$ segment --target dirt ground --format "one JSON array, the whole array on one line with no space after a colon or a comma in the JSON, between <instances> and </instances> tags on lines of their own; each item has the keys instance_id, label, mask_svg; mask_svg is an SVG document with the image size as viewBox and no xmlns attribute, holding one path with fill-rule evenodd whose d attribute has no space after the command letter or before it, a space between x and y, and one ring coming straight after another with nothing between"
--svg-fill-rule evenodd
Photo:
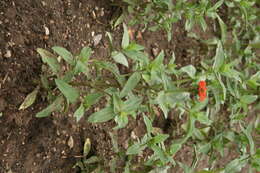
<instances>
[{"instance_id":1,"label":"dirt ground","mask_svg":"<svg viewBox=\"0 0 260 173\"><path fill-rule=\"evenodd\" d=\"M109 53L106 46L107 40L105 37L105 31L111 31L117 41L122 37L122 28L112 31L109 23L113 17L116 7L111 6L110 0L0 0L0 111L3 115L0 118L0 173L4 173L11 170L14 173L48 173L52 172L57 173L61 172L72 173L78 170L72 168L82 153L84 142L86 138L90 138L92 145L91 153L94 155L103 156L109 161L113 154L111 140L109 134L112 130L115 124L111 122L100 124L94 124L87 123L84 118L77 124L71 114L56 114L46 118L39 119L35 118L35 114L48 104L39 96L36 102L32 107L22 111L18 110L19 106L23 101L27 94L31 92L35 87L40 78L42 61L36 52L36 48L49 48L53 46L63 46L75 54L84 46L91 46L95 52L92 58L107 58ZM165 50L167 55L171 55L174 50L178 66L183 66L187 64L197 64L203 58L204 46L194 39L189 38L184 30L184 23L177 23L173 30L173 39L169 44L166 40L166 34L161 31L156 34L149 32L142 33L142 38L136 40L141 44L145 46L147 51L152 55L161 50ZM134 131L137 136L141 136L145 131L144 125L139 118L132 121L126 128L112 133L117 133L120 147L126 148L130 134ZM174 119L165 120L158 118L155 123L156 126L166 130L171 126L168 125L176 123ZM102 41L97 45L93 46L93 37L102 33ZM73 138L73 147L71 148L67 142ZM183 159L190 157L189 154L179 156ZM212 33L208 31L208 34L202 36L206 38ZM85 115L86 118L91 112L87 112ZM138 28L133 28L136 32L137 35Z\"/></svg>"}]
</instances>

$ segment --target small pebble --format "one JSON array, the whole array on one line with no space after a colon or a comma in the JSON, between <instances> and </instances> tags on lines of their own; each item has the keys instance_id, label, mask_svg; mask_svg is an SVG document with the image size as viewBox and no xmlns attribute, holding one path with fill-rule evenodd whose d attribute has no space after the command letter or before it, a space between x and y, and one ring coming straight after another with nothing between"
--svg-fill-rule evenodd
<instances>
[{"instance_id":1,"label":"small pebble","mask_svg":"<svg viewBox=\"0 0 260 173\"><path fill-rule=\"evenodd\" d=\"M95 11L92 11L92 15L95 20L96 18L96 16Z\"/></svg>"},{"instance_id":2,"label":"small pebble","mask_svg":"<svg viewBox=\"0 0 260 173\"><path fill-rule=\"evenodd\" d=\"M47 5L46 2L42 1L42 5L45 6Z\"/></svg>"},{"instance_id":3,"label":"small pebble","mask_svg":"<svg viewBox=\"0 0 260 173\"><path fill-rule=\"evenodd\" d=\"M152 53L155 58L159 53L159 48L155 47L156 48L152 48Z\"/></svg>"},{"instance_id":4,"label":"small pebble","mask_svg":"<svg viewBox=\"0 0 260 173\"><path fill-rule=\"evenodd\" d=\"M93 45L96 46L99 44L102 38L102 34L99 34L93 37Z\"/></svg>"},{"instance_id":5,"label":"small pebble","mask_svg":"<svg viewBox=\"0 0 260 173\"><path fill-rule=\"evenodd\" d=\"M70 149L72 149L74 145L74 141L72 136L71 135L67 143L67 145L68 145Z\"/></svg>"},{"instance_id":6,"label":"small pebble","mask_svg":"<svg viewBox=\"0 0 260 173\"><path fill-rule=\"evenodd\" d=\"M100 17L104 16L104 8L101 8L100 16L102 16Z\"/></svg>"},{"instance_id":7,"label":"small pebble","mask_svg":"<svg viewBox=\"0 0 260 173\"><path fill-rule=\"evenodd\" d=\"M9 50L7 50L5 55L4 56L4 57L9 58L11 57L11 51Z\"/></svg>"},{"instance_id":8,"label":"small pebble","mask_svg":"<svg viewBox=\"0 0 260 173\"><path fill-rule=\"evenodd\" d=\"M45 31L45 35L48 36L50 33L49 29L47 28L49 27L44 26Z\"/></svg>"}]
</instances>

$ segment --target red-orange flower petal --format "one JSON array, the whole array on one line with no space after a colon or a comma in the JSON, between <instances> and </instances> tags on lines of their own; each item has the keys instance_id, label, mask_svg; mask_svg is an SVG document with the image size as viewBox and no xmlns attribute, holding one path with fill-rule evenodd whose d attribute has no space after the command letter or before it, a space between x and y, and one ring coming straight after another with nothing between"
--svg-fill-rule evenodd
<instances>
[{"instance_id":1,"label":"red-orange flower petal","mask_svg":"<svg viewBox=\"0 0 260 173\"><path fill-rule=\"evenodd\" d=\"M207 93L206 82L204 81L200 81L199 84L198 93L199 97L199 101L203 102L206 98L207 97Z\"/></svg>"}]
</instances>

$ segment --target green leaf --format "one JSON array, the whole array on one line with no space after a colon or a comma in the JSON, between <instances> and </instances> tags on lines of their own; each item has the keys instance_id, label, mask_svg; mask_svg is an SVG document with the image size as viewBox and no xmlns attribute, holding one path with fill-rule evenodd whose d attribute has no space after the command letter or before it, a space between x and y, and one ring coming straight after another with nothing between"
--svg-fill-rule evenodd
<instances>
[{"instance_id":1,"label":"green leaf","mask_svg":"<svg viewBox=\"0 0 260 173\"><path fill-rule=\"evenodd\" d=\"M84 107L88 108L87 109L91 106L97 103L103 95L102 93L92 93L84 97Z\"/></svg>"},{"instance_id":2,"label":"green leaf","mask_svg":"<svg viewBox=\"0 0 260 173\"><path fill-rule=\"evenodd\" d=\"M200 16L198 20L200 24L200 25L205 33L206 29L207 31L207 24L204 18L204 16Z\"/></svg>"},{"instance_id":3,"label":"green leaf","mask_svg":"<svg viewBox=\"0 0 260 173\"><path fill-rule=\"evenodd\" d=\"M86 138L84 145L83 152L83 156L85 157L89 154L91 147L91 142L89 138Z\"/></svg>"},{"instance_id":4,"label":"green leaf","mask_svg":"<svg viewBox=\"0 0 260 173\"><path fill-rule=\"evenodd\" d=\"M157 56L155 60L152 61L151 66L152 69L158 69L162 70L161 67L163 65L164 55L165 57L164 51L161 51L158 56Z\"/></svg>"},{"instance_id":5,"label":"green leaf","mask_svg":"<svg viewBox=\"0 0 260 173\"><path fill-rule=\"evenodd\" d=\"M143 100L143 98L141 97L137 97L133 96L135 97L131 97L126 101L124 102L122 110L127 113L130 113L137 110L141 104Z\"/></svg>"},{"instance_id":6,"label":"green leaf","mask_svg":"<svg viewBox=\"0 0 260 173\"><path fill-rule=\"evenodd\" d=\"M136 143L134 144L128 148L126 154L129 155L133 155L140 154L142 150L143 151L146 147L146 145L143 145L139 143Z\"/></svg>"},{"instance_id":7,"label":"green leaf","mask_svg":"<svg viewBox=\"0 0 260 173\"><path fill-rule=\"evenodd\" d=\"M82 48L82 49L79 56L80 56L80 60L82 63L86 63L89 59L92 53L92 49L88 47L86 47Z\"/></svg>"},{"instance_id":8,"label":"green leaf","mask_svg":"<svg viewBox=\"0 0 260 173\"><path fill-rule=\"evenodd\" d=\"M255 146L253 138L251 134L253 130L253 124L251 123L247 126L246 130L241 124L240 126L242 130L242 131L246 136L248 140L250 148L250 154L253 155L255 154Z\"/></svg>"},{"instance_id":9,"label":"green leaf","mask_svg":"<svg viewBox=\"0 0 260 173\"><path fill-rule=\"evenodd\" d=\"M124 85L125 79L122 75L121 76L118 68L115 64L109 62L103 61L95 61L95 62L98 66L99 68L103 68L113 73L115 76L117 80L120 84L122 86Z\"/></svg>"},{"instance_id":10,"label":"green leaf","mask_svg":"<svg viewBox=\"0 0 260 173\"><path fill-rule=\"evenodd\" d=\"M208 154L209 150L210 152L211 147L211 143L205 143L207 144L203 144L199 146L198 151L200 153Z\"/></svg>"},{"instance_id":11,"label":"green leaf","mask_svg":"<svg viewBox=\"0 0 260 173\"><path fill-rule=\"evenodd\" d=\"M154 152L155 155L158 156L161 161L165 164L166 164L167 160L166 156L165 156L164 152L160 147L156 145L152 145L151 148Z\"/></svg>"},{"instance_id":12,"label":"green leaf","mask_svg":"<svg viewBox=\"0 0 260 173\"><path fill-rule=\"evenodd\" d=\"M147 131L148 134L152 134L151 133L153 129L151 120L146 116L145 115L143 116Z\"/></svg>"},{"instance_id":13,"label":"green leaf","mask_svg":"<svg viewBox=\"0 0 260 173\"><path fill-rule=\"evenodd\" d=\"M66 49L62 47L54 46L56 47L52 47L52 49L68 63L71 65L74 65L73 55Z\"/></svg>"},{"instance_id":14,"label":"green leaf","mask_svg":"<svg viewBox=\"0 0 260 173\"><path fill-rule=\"evenodd\" d=\"M89 116L88 121L92 123L99 123L106 122L112 119L116 116L114 113L113 109L111 106L100 110L101 111L96 112Z\"/></svg>"},{"instance_id":15,"label":"green leaf","mask_svg":"<svg viewBox=\"0 0 260 173\"><path fill-rule=\"evenodd\" d=\"M33 104L35 102L37 94L39 90L39 87L37 87L29 94L28 94L22 104L20 105L19 110L22 110L27 108Z\"/></svg>"},{"instance_id":16,"label":"green leaf","mask_svg":"<svg viewBox=\"0 0 260 173\"><path fill-rule=\"evenodd\" d=\"M224 64L225 59L225 55L222 44L219 40L217 47L216 52L215 58L214 56L215 62L214 60L213 68L215 71L219 71L223 64Z\"/></svg>"},{"instance_id":17,"label":"green leaf","mask_svg":"<svg viewBox=\"0 0 260 173\"><path fill-rule=\"evenodd\" d=\"M60 97L57 97L53 103L46 108L41 111L38 113L36 115L37 118L40 118L49 116L52 112L57 111L59 111L61 109L61 105L64 100L62 96L58 96Z\"/></svg>"},{"instance_id":18,"label":"green leaf","mask_svg":"<svg viewBox=\"0 0 260 173\"><path fill-rule=\"evenodd\" d=\"M170 152L172 156L173 154L173 156L182 148L182 144L177 142L178 143L172 143L170 147Z\"/></svg>"},{"instance_id":19,"label":"green leaf","mask_svg":"<svg viewBox=\"0 0 260 173\"><path fill-rule=\"evenodd\" d=\"M96 156L91 156L90 158L86 159L83 160L84 165L92 164L100 162L100 159ZM93 170L95 171L91 173L103 173L101 172L96 172L96 170ZM86 167L82 168L85 169L85 168Z\"/></svg>"},{"instance_id":20,"label":"green leaf","mask_svg":"<svg viewBox=\"0 0 260 173\"><path fill-rule=\"evenodd\" d=\"M112 36L110 32L106 32L107 37L108 36L111 49L113 46L113 40Z\"/></svg>"},{"instance_id":21,"label":"green leaf","mask_svg":"<svg viewBox=\"0 0 260 173\"><path fill-rule=\"evenodd\" d=\"M194 78L196 73L196 70L194 66L192 65L189 65L182 67L180 70L186 73L192 78Z\"/></svg>"},{"instance_id":22,"label":"green leaf","mask_svg":"<svg viewBox=\"0 0 260 173\"><path fill-rule=\"evenodd\" d=\"M242 168L246 165L247 160L245 156L240 157L242 158L238 158L233 160L226 165L224 170L226 171L223 173L235 173L240 172Z\"/></svg>"},{"instance_id":23,"label":"green leaf","mask_svg":"<svg viewBox=\"0 0 260 173\"><path fill-rule=\"evenodd\" d=\"M128 29L126 25L124 24L126 23L123 23L123 27L124 33L123 34L122 43L121 44L123 49L127 48L129 44L129 38Z\"/></svg>"},{"instance_id":24,"label":"green leaf","mask_svg":"<svg viewBox=\"0 0 260 173\"><path fill-rule=\"evenodd\" d=\"M112 129L116 130L122 128L124 128L128 123L128 118L126 113L122 112L121 114L115 117L115 120L118 125L114 128Z\"/></svg>"},{"instance_id":25,"label":"green leaf","mask_svg":"<svg viewBox=\"0 0 260 173\"><path fill-rule=\"evenodd\" d=\"M76 116L76 120L77 122L81 119L85 112L85 109L82 103L79 108L75 111L74 116L75 118Z\"/></svg>"},{"instance_id":26,"label":"green leaf","mask_svg":"<svg viewBox=\"0 0 260 173\"><path fill-rule=\"evenodd\" d=\"M75 74L74 71L67 71L63 77L60 79L67 83L71 81L73 78Z\"/></svg>"},{"instance_id":27,"label":"green leaf","mask_svg":"<svg viewBox=\"0 0 260 173\"><path fill-rule=\"evenodd\" d=\"M134 43L130 43L126 49L125 47L125 51L139 51L144 50L144 47L138 44Z\"/></svg>"},{"instance_id":28,"label":"green leaf","mask_svg":"<svg viewBox=\"0 0 260 173\"><path fill-rule=\"evenodd\" d=\"M153 143L151 144L155 144L160 143L166 140L169 136L168 134L158 134L160 135L156 135L156 136L152 138L151 142Z\"/></svg>"},{"instance_id":29,"label":"green leaf","mask_svg":"<svg viewBox=\"0 0 260 173\"><path fill-rule=\"evenodd\" d=\"M114 111L115 113L119 113L122 112L123 102L119 97L117 94L113 94L113 105Z\"/></svg>"},{"instance_id":30,"label":"green leaf","mask_svg":"<svg viewBox=\"0 0 260 173\"><path fill-rule=\"evenodd\" d=\"M69 102L74 103L76 102L79 96L79 93L77 89L73 88L73 87L62 80L58 79L55 79L55 82L57 86L62 93L68 100Z\"/></svg>"},{"instance_id":31,"label":"green leaf","mask_svg":"<svg viewBox=\"0 0 260 173\"><path fill-rule=\"evenodd\" d=\"M222 43L225 43L226 41L227 35L226 37L227 33L227 27L225 23L223 21L219 16L218 14L217 17L220 27L221 31L221 39Z\"/></svg>"},{"instance_id":32,"label":"green leaf","mask_svg":"<svg viewBox=\"0 0 260 173\"><path fill-rule=\"evenodd\" d=\"M166 95L162 90L158 95L156 99L157 103L158 103L160 108L163 112L164 113L164 117L166 118L168 117L169 107L167 102L165 98L166 96Z\"/></svg>"},{"instance_id":33,"label":"green leaf","mask_svg":"<svg viewBox=\"0 0 260 173\"><path fill-rule=\"evenodd\" d=\"M221 0L217 1L217 2L214 6L209 9L210 10L215 11L216 10L223 4L224 0Z\"/></svg>"},{"instance_id":34,"label":"green leaf","mask_svg":"<svg viewBox=\"0 0 260 173\"><path fill-rule=\"evenodd\" d=\"M194 113L194 115L196 119L197 120L201 123L207 125L211 125L212 123L211 119L210 121L207 115L203 112L196 112L198 113Z\"/></svg>"},{"instance_id":35,"label":"green leaf","mask_svg":"<svg viewBox=\"0 0 260 173\"><path fill-rule=\"evenodd\" d=\"M240 99L242 103L249 104L250 104L256 101L258 97L257 95L243 95Z\"/></svg>"},{"instance_id":36,"label":"green leaf","mask_svg":"<svg viewBox=\"0 0 260 173\"><path fill-rule=\"evenodd\" d=\"M42 60L43 62L48 64L53 72L57 74L60 70L60 66L57 60L55 55L54 55L48 51L40 48L38 48L37 51L39 53L42 58Z\"/></svg>"},{"instance_id":37,"label":"green leaf","mask_svg":"<svg viewBox=\"0 0 260 173\"><path fill-rule=\"evenodd\" d=\"M88 69L87 65L82 62L79 60L76 62L76 65L74 69L74 74L82 73L87 74L88 70Z\"/></svg>"},{"instance_id":38,"label":"green leaf","mask_svg":"<svg viewBox=\"0 0 260 173\"><path fill-rule=\"evenodd\" d=\"M127 59L123 53L117 51L113 51L112 53L112 57L115 61L116 62L125 66L128 67L128 63Z\"/></svg>"},{"instance_id":39,"label":"green leaf","mask_svg":"<svg viewBox=\"0 0 260 173\"><path fill-rule=\"evenodd\" d=\"M141 76L139 72L134 72L136 73L133 73L127 81L125 85L120 93L120 96L121 98L124 97L130 93L136 86L139 82L141 78Z\"/></svg>"}]
</instances>

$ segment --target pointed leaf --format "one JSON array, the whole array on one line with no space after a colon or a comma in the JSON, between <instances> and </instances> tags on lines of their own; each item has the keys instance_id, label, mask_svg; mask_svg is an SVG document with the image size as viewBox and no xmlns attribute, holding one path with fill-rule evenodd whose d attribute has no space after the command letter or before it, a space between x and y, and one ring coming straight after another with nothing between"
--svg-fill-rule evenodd
<instances>
[{"instance_id":1,"label":"pointed leaf","mask_svg":"<svg viewBox=\"0 0 260 173\"><path fill-rule=\"evenodd\" d=\"M78 90L74 88L62 80L58 79L55 79L55 82L57 86L62 93L68 100L69 102L74 103L75 103L79 96L79 94Z\"/></svg>"},{"instance_id":2,"label":"pointed leaf","mask_svg":"<svg viewBox=\"0 0 260 173\"><path fill-rule=\"evenodd\" d=\"M146 116L145 115L143 116L147 131L148 135L149 134L151 133L153 129L151 120Z\"/></svg>"},{"instance_id":3,"label":"pointed leaf","mask_svg":"<svg viewBox=\"0 0 260 173\"><path fill-rule=\"evenodd\" d=\"M219 40L217 47L216 52L215 58L214 56L215 62L214 60L213 68L215 71L219 71L219 70L224 63L225 59L225 55L222 44Z\"/></svg>"},{"instance_id":4,"label":"pointed leaf","mask_svg":"<svg viewBox=\"0 0 260 173\"><path fill-rule=\"evenodd\" d=\"M39 48L38 47L37 52L41 55L42 59L43 62L48 64L54 73L58 73L60 70L60 66L58 61L57 60L56 56L52 54L49 51Z\"/></svg>"},{"instance_id":5,"label":"pointed leaf","mask_svg":"<svg viewBox=\"0 0 260 173\"><path fill-rule=\"evenodd\" d=\"M186 73L192 78L196 77L195 76L196 70L194 66L192 65L188 65L183 67L182 66L181 71L182 71Z\"/></svg>"},{"instance_id":6,"label":"pointed leaf","mask_svg":"<svg viewBox=\"0 0 260 173\"><path fill-rule=\"evenodd\" d=\"M81 119L85 112L85 109L82 103L79 108L75 111L74 116L75 118L76 116L76 120L77 122Z\"/></svg>"},{"instance_id":7,"label":"pointed leaf","mask_svg":"<svg viewBox=\"0 0 260 173\"><path fill-rule=\"evenodd\" d=\"M89 116L88 121L92 123L99 123L108 121L112 119L116 116L113 111L113 108L111 107L106 107L106 108L99 110L101 111L96 112Z\"/></svg>"},{"instance_id":8,"label":"pointed leaf","mask_svg":"<svg viewBox=\"0 0 260 173\"><path fill-rule=\"evenodd\" d=\"M27 108L33 104L35 102L37 94L39 90L39 87L37 87L33 90L35 91L33 91L29 94L28 94L22 104L20 105L19 110L22 110Z\"/></svg>"},{"instance_id":9,"label":"pointed leaf","mask_svg":"<svg viewBox=\"0 0 260 173\"><path fill-rule=\"evenodd\" d=\"M91 147L91 142L89 138L86 138L84 145L83 152L83 156L85 157L89 154Z\"/></svg>"},{"instance_id":10,"label":"pointed leaf","mask_svg":"<svg viewBox=\"0 0 260 173\"><path fill-rule=\"evenodd\" d=\"M246 104L250 104L256 101L258 97L257 95L245 95L240 98L241 102L245 103Z\"/></svg>"},{"instance_id":11,"label":"pointed leaf","mask_svg":"<svg viewBox=\"0 0 260 173\"><path fill-rule=\"evenodd\" d=\"M54 46L56 47L52 47L52 49L68 63L71 65L74 65L73 55L66 49L62 47Z\"/></svg>"},{"instance_id":12,"label":"pointed leaf","mask_svg":"<svg viewBox=\"0 0 260 173\"><path fill-rule=\"evenodd\" d=\"M218 14L217 17L220 27L221 31L221 39L222 43L225 43L226 41L227 35L226 37L227 33L227 27L225 23L223 21L219 16Z\"/></svg>"},{"instance_id":13,"label":"pointed leaf","mask_svg":"<svg viewBox=\"0 0 260 173\"><path fill-rule=\"evenodd\" d=\"M84 47L81 51L80 56L80 60L82 63L86 63L89 59L92 53L92 52L91 48L88 47Z\"/></svg>"},{"instance_id":14,"label":"pointed leaf","mask_svg":"<svg viewBox=\"0 0 260 173\"><path fill-rule=\"evenodd\" d=\"M116 62L125 66L128 67L128 63L127 59L123 53L117 51L113 51L115 52L112 52L112 57L115 61Z\"/></svg>"},{"instance_id":15,"label":"pointed leaf","mask_svg":"<svg viewBox=\"0 0 260 173\"><path fill-rule=\"evenodd\" d=\"M126 102L125 100L124 105L122 109L122 110L127 113L130 113L137 110L141 104L143 100L143 98L141 97L130 97Z\"/></svg>"},{"instance_id":16,"label":"pointed leaf","mask_svg":"<svg viewBox=\"0 0 260 173\"><path fill-rule=\"evenodd\" d=\"M62 96L58 96L60 97L57 97L53 103L46 108L44 109L40 112L36 114L36 117L39 118L45 117L49 116L52 112L57 111L61 109L61 105L63 101L64 100Z\"/></svg>"},{"instance_id":17,"label":"pointed leaf","mask_svg":"<svg viewBox=\"0 0 260 173\"><path fill-rule=\"evenodd\" d=\"M129 155L133 155L138 154L147 147L145 146L147 145L141 145L140 143L136 143L134 144L128 148L126 154Z\"/></svg>"},{"instance_id":18,"label":"pointed leaf","mask_svg":"<svg viewBox=\"0 0 260 173\"><path fill-rule=\"evenodd\" d=\"M102 93L92 93L84 97L84 105L87 109L88 108L93 105L97 103L103 95Z\"/></svg>"},{"instance_id":19,"label":"pointed leaf","mask_svg":"<svg viewBox=\"0 0 260 173\"><path fill-rule=\"evenodd\" d=\"M127 25L126 27L125 23L123 23L123 29L124 31L121 45L123 49L127 48L129 44L129 35Z\"/></svg>"},{"instance_id":20,"label":"pointed leaf","mask_svg":"<svg viewBox=\"0 0 260 173\"><path fill-rule=\"evenodd\" d=\"M134 73L133 73L126 83L124 87L120 93L120 96L121 98L126 96L130 92L134 89L139 82L141 78L141 77L140 73L136 72Z\"/></svg>"}]
</instances>

